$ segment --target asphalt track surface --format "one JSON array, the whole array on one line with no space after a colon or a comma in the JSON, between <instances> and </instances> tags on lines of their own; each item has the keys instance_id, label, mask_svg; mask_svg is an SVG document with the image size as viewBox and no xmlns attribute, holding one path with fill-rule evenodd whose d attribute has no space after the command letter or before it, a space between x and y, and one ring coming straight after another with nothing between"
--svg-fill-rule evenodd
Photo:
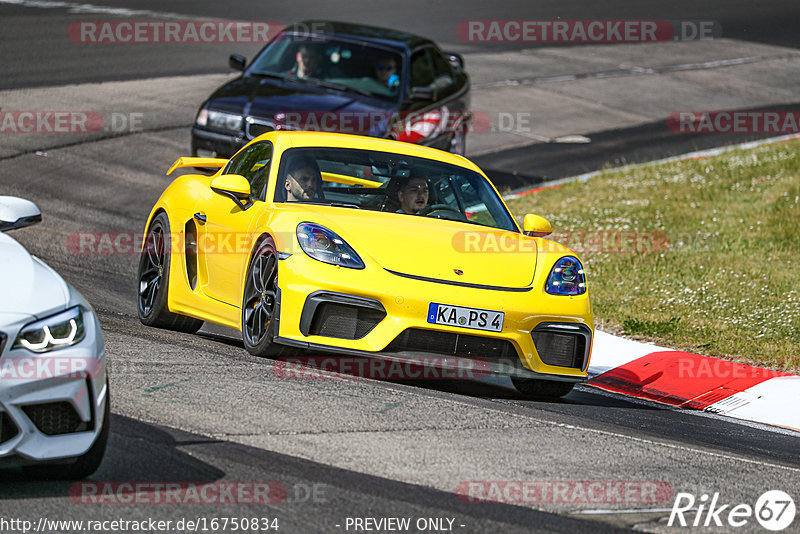
<instances>
[{"instance_id":1,"label":"asphalt track surface","mask_svg":"<svg viewBox=\"0 0 800 534\"><path fill-rule=\"evenodd\" d=\"M13 235L76 286L94 304L104 328L112 376L112 432L106 459L92 482L279 482L290 491L286 501L272 505L219 505L77 504L68 497L72 483L28 480L17 470L0 471L0 515L8 519L168 519L246 516L278 518L282 532L344 532L347 517L452 517L457 532L603 532L626 528L665 533L671 500L655 504L467 503L454 494L459 483L471 480L558 481L664 481L676 491L720 494L725 503L754 502L765 490L778 489L800 496L800 463L797 434L628 400L582 386L559 402L522 400L507 385L458 381L282 380L272 360L255 358L245 352L235 332L210 327L193 336L145 328L136 319L135 296L136 254L69 254L63 245L71 233L82 231L140 232L150 207L170 180L162 172L177 155L185 154L189 136L185 128L167 128L128 136L67 144L38 155L33 151L0 160L0 187L4 193L34 199L43 211L44 223ZM652 2L616 2L602 9L591 3L513 2L463 11L461 3L389 4L320 2L315 5L313 15L397 26L425 34L455 49L467 48L454 37L453 26L465 18L622 18L713 19L721 22L728 36L796 47L800 6L787 3L706 2L700 8L686 1L655 8ZM222 72L212 62L230 52L229 46L177 47L76 48L62 42L69 22L91 17L107 21L109 14L68 14L64 8L39 8L0 4L4 74L0 87L21 89L116 79L129 80L169 75ZM188 2L136 2L135 9L228 19L289 21L309 17L308 5ZM529 177L558 177L595 168L610 156L594 145L543 145L554 153L551 165L528 170ZM643 126L628 132L608 132L608 142L632 161L665 156L674 150L656 129ZM509 170L525 165L525 149L485 156L488 167ZM124 2L95 2L94 6L132 7ZM562 168L566 153L576 167ZM753 520L742 532L759 531Z\"/></svg>"},{"instance_id":2,"label":"asphalt track surface","mask_svg":"<svg viewBox=\"0 0 800 534\"><path fill-rule=\"evenodd\" d=\"M404 28L437 41L443 48L470 52L528 48L531 43L464 43L457 37L456 26L462 20L523 19L529 20L580 19L712 20L719 23L724 37L791 47L800 45L800 4L778 0L759 1L757 8L748 0L675 1L664 4L650 0L627 0L598 4L593 2L548 0L533 3L525 0L514 0L497 3L480 3L412 1L399 3L385 1L371 2L358 1L270 2L251 0L224 2L182 0L169 2L106 0L101 2L65 2L65 6L92 6L174 14L179 21L200 18L252 21L276 21L283 24L306 19L333 19ZM67 8L36 8L19 6L10 1L3 8L2 28L3 76L0 88L11 88L180 75L220 72L227 70L227 55L232 52L230 45L204 44L199 52L196 46L120 44L93 47L63 40L70 22L89 20L115 20L111 12L83 7L77 12L67 13ZM235 50L251 58L260 45L243 45ZM133 20L147 19L143 14L127 17Z\"/></svg>"}]
</instances>

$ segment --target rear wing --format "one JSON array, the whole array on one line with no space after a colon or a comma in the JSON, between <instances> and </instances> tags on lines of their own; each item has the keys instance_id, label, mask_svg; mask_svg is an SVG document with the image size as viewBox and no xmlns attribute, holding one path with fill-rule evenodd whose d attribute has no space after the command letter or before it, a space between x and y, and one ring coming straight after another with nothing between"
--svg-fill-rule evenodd
<instances>
[{"instance_id":1,"label":"rear wing","mask_svg":"<svg viewBox=\"0 0 800 534\"><path fill-rule=\"evenodd\" d=\"M192 167L211 168L221 168L228 163L228 159L194 157L193 157L181 157L170 167L166 174L168 175L178 168Z\"/></svg>"},{"instance_id":2,"label":"rear wing","mask_svg":"<svg viewBox=\"0 0 800 534\"><path fill-rule=\"evenodd\" d=\"M378 188L383 185L381 182L334 173L326 172L321 172L322 178L326 181L349 185L361 186L368 188Z\"/></svg>"}]
</instances>

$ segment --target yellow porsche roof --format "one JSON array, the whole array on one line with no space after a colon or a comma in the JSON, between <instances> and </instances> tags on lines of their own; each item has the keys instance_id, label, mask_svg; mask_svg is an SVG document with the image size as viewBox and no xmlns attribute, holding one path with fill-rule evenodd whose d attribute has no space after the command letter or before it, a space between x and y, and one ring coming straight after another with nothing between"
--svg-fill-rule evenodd
<instances>
[{"instance_id":1,"label":"yellow porsche roof","mask_svg":"<svg viewBox=\"0 0 800 534\"><path fill-rule=\"evenodd\" d=\"M481 172L477 166L465 157L440 150L415 144L387 139L356 135L326 132L298 131L274 131L261 135L255 140L268 139L273 141L279 136L284 142L287 137L292 147L312 147L317 146L373 150L430 159L467 168L474 171Z\"/></svg>"}]
</instances>

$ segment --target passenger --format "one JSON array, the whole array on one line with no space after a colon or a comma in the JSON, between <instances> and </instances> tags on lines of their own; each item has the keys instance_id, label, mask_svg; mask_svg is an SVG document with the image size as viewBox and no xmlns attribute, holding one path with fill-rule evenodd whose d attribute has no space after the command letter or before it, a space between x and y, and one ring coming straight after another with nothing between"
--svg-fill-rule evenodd
<instances>
[{"instance_id":1,"label":"passenger","mask_svg":"<svg viewBox=\"0 0 800 534\"><path fill-rule=\"evenodd\" d=\"M400 202L400 208L396 213L416 214L426 206L429 199L429 187L426 179L419 177L411 178L402 184L398 192L398 198Z\"/></svg>"},{"instance_id":2,"label":"passenger","mask_svg":"<svg viewBox=\"0 0 800 534\"><path fill-rule=\"evenodd\" d=\"M399 85L399 77L397 71L397 64L396 59L390 56L380 57L375 66L375 78L380 84L387 87L394 88Z\"/></svg>"}]
</instances>

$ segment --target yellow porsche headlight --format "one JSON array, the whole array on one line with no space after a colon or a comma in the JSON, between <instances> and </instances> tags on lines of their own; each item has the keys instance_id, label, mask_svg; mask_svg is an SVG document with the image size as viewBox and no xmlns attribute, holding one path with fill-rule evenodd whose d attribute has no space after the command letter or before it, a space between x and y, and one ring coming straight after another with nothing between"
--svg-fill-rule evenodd
<instances>
[{"instance_id":1,"label":"yellow porsche headlight","mask_svg":"<svg viewBox=\"0 0 800 534\"><path fill-rule=\"evenodd\" d=\"M299 244L305 253L316 260L331 264L354 269L364 269L364 263L352 247L334 232L320 225L309 223L300 223L297 228L297 236Z\"/></svg>"},{"instance_id":2,"label":"yellow porsche headlight","mask_svg":"<svg viewBox=\"0 0 800 534\"><path fill-rule=\"evenodd\" d=\"M586 280L584 271L580 262L577 258L570 256L565 256L558 260L554 266L547 280L545 288L547 293L555 295L580 295L586 292Z\"/></svg>"}]
</instances>

